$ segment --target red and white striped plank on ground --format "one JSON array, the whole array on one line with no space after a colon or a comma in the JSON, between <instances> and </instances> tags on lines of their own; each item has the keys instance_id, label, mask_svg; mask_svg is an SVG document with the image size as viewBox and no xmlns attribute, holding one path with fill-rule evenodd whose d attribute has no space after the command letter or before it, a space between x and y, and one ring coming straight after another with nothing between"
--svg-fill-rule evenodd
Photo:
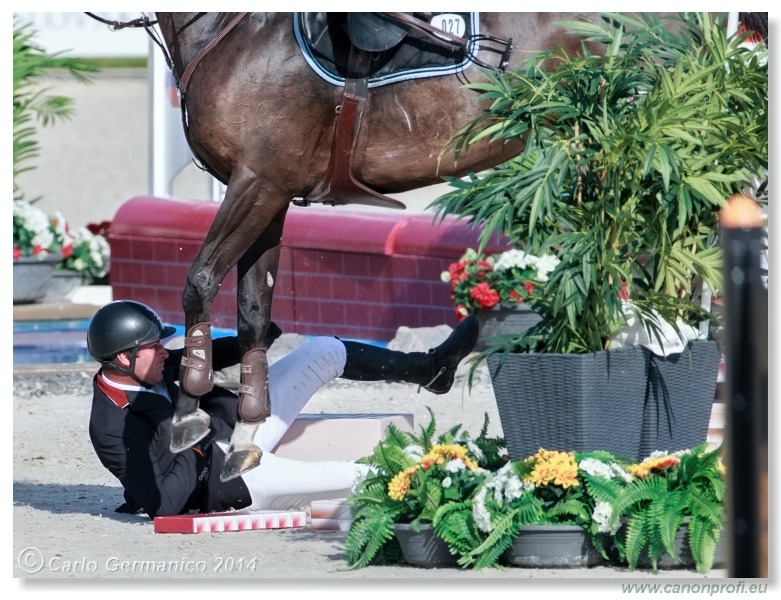
<instances>
[{"instance_id":1,"label":"red and white striped plank on ground","mask_svg":"<svg viewBox=\"0 0 781 600\"><path fill-rule=\"evenodd\" d=\"M307 516L305 511L271 511L243 512L234 512L154 517L154 533L208 533L307 527Z\"/></svg>"}]
</instances>

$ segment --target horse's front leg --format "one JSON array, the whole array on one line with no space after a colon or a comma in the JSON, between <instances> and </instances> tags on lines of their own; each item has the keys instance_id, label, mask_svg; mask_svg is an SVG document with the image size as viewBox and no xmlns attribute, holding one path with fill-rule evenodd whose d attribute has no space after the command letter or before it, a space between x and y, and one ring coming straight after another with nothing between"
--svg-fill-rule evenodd
<instances>
[{"instance_id":1,"label":"horse's front leg","mask_svg":"<svg viewBox=\"0 0 781 600\"><path fill-rule=\"evenodd\" d=\"M179 452L192 446L207 435L210 422L209 414L199 408L199 398L213 388L213 370L211 352L211 335L210 314L212 302L218 292L220 283L227 273L224 267L220 270L208 267L215 262L208 260L210 245L205 244L190 269L183 296L183 304L185 315L185 332L184 351L180 367L180 391L172 423L172 437L170 447L173 452Z\"/></svg>"},{"instance_id":2,"label":"horse's front leg","mask_svg":"<svg viewBox=\"0 0 781 600\"><path fill-rule=\"evenodd\" d=\"M283 210L274 220L238 263L237 331L242 353L237 422L226 457L220 480L228 481L258 466L262 457L262 449L255 444L254 437L260 425L271 413L268 389L267 331L271 322L271 310L280 254L281 236L286 210Z\"/></svg>"},{"instance_id":3,"label":"horse's front leg","mask_svg":"<svg viewBox=\"0 0 781 600\"><path fill-rule=\"evenodd\" d=\"M185 344L180 373L180 392L173 421L171 450L175 452L183 451L199 441L207 434L210 420L207 414L199 409L199 399L213 388L211 308L221 284L229 272L247 252L279 210L278 206L257 208L258 199L263 197L263 186L252 169L236 168L229 184L225 198L189 271L183 294L183 308L185 316Z\"/></svg>"}]
</instances>

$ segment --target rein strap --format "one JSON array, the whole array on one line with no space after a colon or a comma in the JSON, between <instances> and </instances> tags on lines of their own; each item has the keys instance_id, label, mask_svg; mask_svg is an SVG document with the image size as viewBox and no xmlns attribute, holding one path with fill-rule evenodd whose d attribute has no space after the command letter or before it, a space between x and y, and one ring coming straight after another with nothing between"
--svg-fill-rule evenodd
<instances>
[{"instance_id":1,"label":"rein strap","mask_svg":"<svg viewBox=\"0 0 781 600\"><path fill-rule=\"evenodd\" d=\"M183 74L179 84L180 91L183 95L186 90L189 80L195 69L203 58L247 15L247 11L237 14L215 38L197 54L193 60L188 66Z\"/></svg>"}]
</instances>

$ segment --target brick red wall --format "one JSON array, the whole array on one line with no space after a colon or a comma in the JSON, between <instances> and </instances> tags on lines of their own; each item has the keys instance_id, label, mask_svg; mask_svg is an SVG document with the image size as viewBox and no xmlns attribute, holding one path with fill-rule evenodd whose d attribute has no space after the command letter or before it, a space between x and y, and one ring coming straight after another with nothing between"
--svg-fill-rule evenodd
<instances>
[{"instance_id":1,"label":"brick red wall","mask_svg":"<svg viewBox=\"0 0 781 600\"><path fill-rule=\"evenodd\" d=\"M307 335L336 335L354 339L391 340L399 326L422 327L457 323L447 284L441 281L440 273L468 247L476 247L478 234L467 225L452 218L435 225L431 215L377 212L354 212L318 207L307 208L291 206L286 221L272 317L285 332ZM111 281L114 299L131 298L153 306L166 322L184 324L181 298L188 271L219 207L217 203L141 196L126 201L113 219L109 236L111 251ZM233 268L222 285L212 311L212 326L236 329L236 274ZM489 249L501 250L506 247L498 242Z\"/></svg>"}]
</instances>

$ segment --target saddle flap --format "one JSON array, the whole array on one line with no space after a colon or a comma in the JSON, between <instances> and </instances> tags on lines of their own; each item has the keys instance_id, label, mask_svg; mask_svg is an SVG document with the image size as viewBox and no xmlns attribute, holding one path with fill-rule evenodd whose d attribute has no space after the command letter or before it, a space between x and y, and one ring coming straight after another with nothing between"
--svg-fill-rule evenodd
<instances>
[{"instance_id":1,"label":"saddle flap","mask_svg":"<svg viewBox=\"0 0 781 600\"><path fill-rule=\"evenodd\" d=\"M407 27L401 25L397 22L379 13L370 13L350 12L348 16L347 24L348 34L353 45L364 51L373 52L381 52L394 47L400 43L407 34Z\"/></svg>"}]
</instances>

